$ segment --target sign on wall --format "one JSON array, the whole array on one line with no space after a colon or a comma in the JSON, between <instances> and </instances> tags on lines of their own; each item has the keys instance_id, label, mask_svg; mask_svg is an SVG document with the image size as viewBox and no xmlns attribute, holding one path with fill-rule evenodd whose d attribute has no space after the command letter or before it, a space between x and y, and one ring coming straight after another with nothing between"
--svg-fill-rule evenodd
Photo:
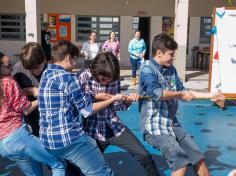
<instances>
[{"instance_id":1,"label":"sign on wall","mask_svg":"<svg viewBox=\"0 0 236 176\"><path fill-rule=\"evenodd\" d=\"M224 95L228 98L236 98L236 8L226 8L215 8L213 14L212 32L211 49L209 75L209 90L212 92L216 92L220 89Z\"/></svg>"},{"instance_id":2,"label":"sign on wall","mask_svg":"<svg viewBox=\"0 0 236 176\"><path fill-rule=\"evenodd\" d=\"M51 34L51 42L54 42L60 39L71 41L71 16L66 14L49 14L48 17L49 27Z\"/></svg>"}]
</instances>

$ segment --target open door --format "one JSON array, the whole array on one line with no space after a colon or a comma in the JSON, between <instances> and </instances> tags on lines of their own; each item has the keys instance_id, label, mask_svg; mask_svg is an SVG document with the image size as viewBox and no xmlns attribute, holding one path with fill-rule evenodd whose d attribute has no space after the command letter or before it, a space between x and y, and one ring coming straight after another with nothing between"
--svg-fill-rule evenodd
<instances>
[{"instance_id":1,"label":"open door","mask_svg":"<svg viewBox=\"0 0 236 176\"><path fill-rule=\"evenodd\" d=\"M150 17L133 17L133 31L138 30L140 30L141 34L141 38L144 39L146 46L146 50L145 59L149 59L150 55L149 51L150 49Z\"/></svg>"}]
</instances>

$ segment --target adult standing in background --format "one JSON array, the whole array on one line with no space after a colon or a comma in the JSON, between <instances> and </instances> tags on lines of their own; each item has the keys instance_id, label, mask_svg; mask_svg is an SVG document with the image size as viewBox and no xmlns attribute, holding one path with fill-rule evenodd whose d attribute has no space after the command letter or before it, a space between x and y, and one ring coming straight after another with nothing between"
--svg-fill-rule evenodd
<instances>
[{"instance_id":1,"label":"adult standing in background","mask_svg":"<svg viewBox=\"0 0 236 176\"><path fill-rule=\"evenodd\" d=\"M115 32L112 31L111 33L110 31L109 38L107 41L106 40L102 47L103 50L111 52L116 56L119 61L120 59L120 44L116 37L116 36Z\"/></svg>"},{"instance_id":2,"label":"adult standing in background","mask_svg":"<svg viewBox=\"0 0 236 176\"><path fill-rule=\"evenodd\" d=\"M51 34L49 30L49 24L50 23L46 22L44 23L43 24L41 34L41 45L44 51L46 58L47 61L51 61L51 41L50 43L51 38Z\"/></svg>"},{"instance_id":3,"label":"adult standing in background","mask_svg":"<svg viewBox=\"0 0 236 176\"><path fill-rule=\"evenodd\" d=\"M142 61L144 60L144 56L146 51L146 47L145 43L143 39L141 39L141 32L138 30L136 30L134 34L134 38L129 42L128 51L130 55L130 60L132 68L132 80L131 85L134 86L137 84L136 72L140 66Z\"/></svg>"},{"instance_id":4,"label":"adult standing in background","mask_svg":"<svg viewBox=\"0 0 236 176\"><path fill-rule=\"evenodd\" d=\"M96 31L91 31L89 34L89 38L90 40L85 42L82 47L81 52L81 54L85 56L84 63L84 68L88 68L90 65L90 64L92 61L96 56L102 49L102 47L101 43L97 43L96 40Z\"/></svg>"}]
</instances>

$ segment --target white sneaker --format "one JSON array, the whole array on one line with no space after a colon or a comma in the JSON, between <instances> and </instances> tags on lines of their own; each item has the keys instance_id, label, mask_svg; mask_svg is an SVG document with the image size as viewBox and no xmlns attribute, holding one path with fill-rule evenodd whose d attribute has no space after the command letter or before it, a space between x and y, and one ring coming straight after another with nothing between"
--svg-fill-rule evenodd
<instances>
[{"instance_id":1,"label":"white sneaker","mask_svg":"<svg viewBox=\"0 0 236 176\"><path fill-rule=\"evenodd\" d=\"M227 175L230 176L235 176L236 174L236 169L234 169Z\"/></svg>"}]
</instances>

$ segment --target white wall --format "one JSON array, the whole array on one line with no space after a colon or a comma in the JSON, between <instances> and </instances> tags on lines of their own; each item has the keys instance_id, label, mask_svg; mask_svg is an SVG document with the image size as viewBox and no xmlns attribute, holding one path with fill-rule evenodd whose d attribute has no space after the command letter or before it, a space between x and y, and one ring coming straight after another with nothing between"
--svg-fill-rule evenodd
<instances>
[{"instance_id":1,"label":"white wall","mask_svg":"<svg viewBox=\"0 0 236 176\"><path fill-rule=\"evenodd\" d=\"M0 51L9 56L12 64L13 64L18 61L19 57L17 56L13 56L16 54L20 54L20 52L21 48L25 45L25 41L8 41L0 40Z\"/></svg>"}]
</instances>

